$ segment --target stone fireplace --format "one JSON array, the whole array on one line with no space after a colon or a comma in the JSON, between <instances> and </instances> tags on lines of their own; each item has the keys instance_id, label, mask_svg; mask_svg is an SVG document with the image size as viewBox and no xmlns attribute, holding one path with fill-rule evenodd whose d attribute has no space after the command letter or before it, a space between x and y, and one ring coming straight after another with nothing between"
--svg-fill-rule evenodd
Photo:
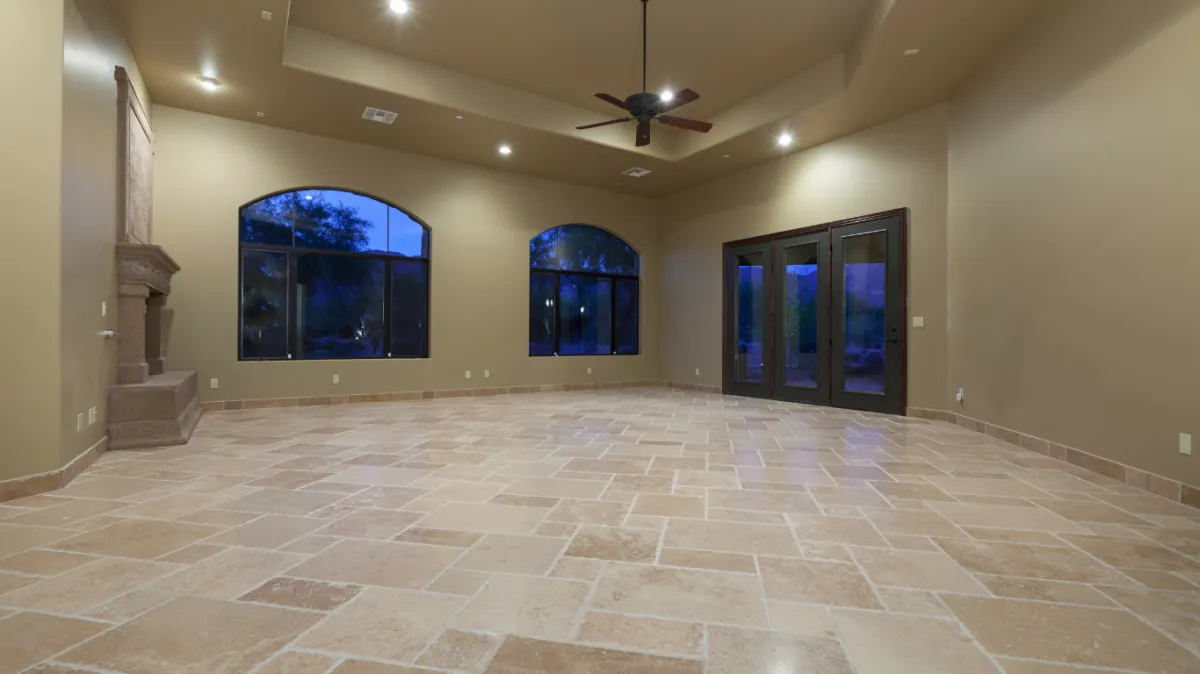
<instances>
[{"instance_id":1,"label":"stone fireplace","mask_svg":"<svg viewBox=\"0 0 1200 674\"><path fill-rule=\"evenodd\" d=\"M197 377L194 371L165 371L163 341L163 309L170 292L171 277L181 269L161 247L152 244L151 184L153 152L153 135L148 120L124 69L117 68L119 117L118 140L120 159L119 227L116 248L119 340L116 385L110 387L108 396L109 450L186 444L201 414L198 398Z\"/></svg>"}]
</instances>

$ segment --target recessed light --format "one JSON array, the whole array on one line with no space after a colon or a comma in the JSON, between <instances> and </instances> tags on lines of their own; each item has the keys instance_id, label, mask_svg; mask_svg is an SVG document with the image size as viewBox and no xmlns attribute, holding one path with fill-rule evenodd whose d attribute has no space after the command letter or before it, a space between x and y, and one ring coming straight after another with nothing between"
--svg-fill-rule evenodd
<instances>
[{"instance_id":1,"label":"recessed light","mask_svg":"<svg viewBox=\"0 0 1200 674\"><path fill-rule=\"evenodd\" d=\"M271 11L263 10L261 14L263 20L272 20L273 14Z\"/></svg>"},{"instance_id":2,"label":"recessed light","mask_svg":"<svg viewBox=\"0 0 1200 674\"><path fill-rule=\"evenodd\" d=\"M465 116L461 115L457 115L456 114L455 119L459 120L463 120Z\"/></svg>"},{"instance_id":3,"label":"recessed light","mask_svg":"<svg viewBox=\"0 0 1200 674\"><path fill-rule=\"evenodd\" d=\"M794 138L792 134L788 132L782 132L776 139L777 144L781 147L786 147L790 146L794 142Z\"/></svg>"},{"instance_id":4,"label":"recessed light","mask_svg":"<svg viewBox=\"0 0 1200 674\"><path fill-rule=\"evenodd\" d=\"M265 113L260 111L256 113L256 116L261 118L265 116Z\"/></svg>"},{"instance_id":5,"label":"recessed light","mask_svg":"<svg viewBox=\"0 0 1200 674\"><path fill-rule=\"evenodd\" d=\"M391 0L389 4L389 9L394 13L398 15L406 15L410 10L410 6L406 0Z\"/></svg>"},{"instance_id":6,"label":"recessed light","mask_svg":"<svg viewBox=\"0 0 1200 674\"><path fill-rule=\"evenodd\" d=\"M199 76L197 79L201 87L208 91L213 92L217 91L221 87L221 83L217 78L206 76Z\"/></svg>"},{"instance_id":7,"label":"recessed light","mask_svg":"<svg viewBox=\"0 0 1200 674\"><path fill-rule=\"evenodd\" d=\"M504 156L512 155L512 149L509 145L503 144L498 147L498 153Z\"/></svg>"},{"instance_id":8,"label":"recessed light","mask_svg":"<svg viewBox=\"0 0 1200 674\"><path fill-rule=\"evenodd\" d=\"M731 158L732 155L728 154L726 154L722 157L726 159Z\"/></svg>"},{"instance_id":9,"label":"recessed light","mask_svg":"<svg viewBox=\"0 0 1200 674\"><path fill-rule=\"evenodd\" d=\"M909 49L904 51L904 56L910 56L917 55L920 51L920 49L915 48L913 49Z\"/></svg>"},{"instance_id":10,"label":"recessed light","mask_svg":"<svg viewBox=\"0 0 1200 674\"><path fill-rule=\"evenodd\" d=\"M663 102L671 102L674 97L674 92L669 89L664 89L660 94L660 100Z\"/></svg>"}]
</instances>

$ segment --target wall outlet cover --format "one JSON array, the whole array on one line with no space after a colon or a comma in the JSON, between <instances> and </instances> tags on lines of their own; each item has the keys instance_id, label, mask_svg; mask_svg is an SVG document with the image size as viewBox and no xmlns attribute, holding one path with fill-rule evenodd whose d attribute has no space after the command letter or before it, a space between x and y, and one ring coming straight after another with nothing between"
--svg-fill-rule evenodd
<instances>
[{"instance_id":1,"label":"wall outlet cover","mask_svg":"<svg viewBox=\"0 0 1200 674\"><path fill-rule=\"evenodd\" d=\"M336 374L335 373L332 377L332 383L335 384L339 384L340 382L340 375Z\"/></svg>"},{"instance_id":2,"label":"wall outlet cover","mask_svg":"<svg viewBox=\"0 0 1200 674\"><path fill-rule=\"evenodd\" d=\"M1192 438L1190 434L1184 433L1180 433L1179 442L1179 450L1181 454L1188 455L1192 455Z\"/></svg>"},{"instance_id":3,"label":"wall outlet cover","mask_svg":"<svg viewBox=\"0 0 1200 674\"><path fill-rule=\"evenodd\" d=\"M469 370L465 371L465 377L466 379L470 379L471 377L471 372L472 371Z\"/></svg>"},{"instance_id":4,"label":"wall outlet cover","mask_svg":"<svg viewBox=\"0 0 1200 674\"><path fill-rule=\"evenodd\" d=\"M695 375L698 376L700 375L700 368L695 368Z\"/></svg>"},{"instance_id":5,"label":"wall outlet cover","mask_svg":"<svg viewBox=\"0 0 1200 674\"><path fill-rule=\"evenodd\" d=\"M923 328L925 324L924 317L918 316L913 318L913 328Z\"/></svg>"},{"instance_id":6,"label":"wall outlet cover","mask_svg":"<svg viewBox=\"0 0 1200 674\"><path fill-rule=\"evenodd\" d=\"M210 381L210 389L217 389L219 386L219 382L217 378L211 378Z\"/></svg>"},{"instance_id":7,"label":"wall outlet cover","mask_svg":"<svg viewBox=\"0 0 1200 674\"><path fill-rule=\"evenodd\" d=\"M490 378L490 370L486 369L485 368L484 373L485 378Z\"/></svg>"},{"instance_id":8,"label":"wall outlet cover","mask_svg":"<svg viewBox=\"0 0 1200 674\"><path fill-rule=\"evenodd\" d=\"M84 413L79 413L77 416L77 432L82 431L84 427L85 421Z\"/></svg>"},{"instance_id":9,"label":"wall outlet cover","mask_svg":"<svg viewBox=\"0 0 1200 674\"><path fill-rule=\"evenodd\" d=\"M587 369L587 374L591 375L592 373L592 368L590 367L588 368Z\"/></svg>"},{"instance_id":10,"label":"wall outlet cover","mask_svg":"<svg viewBox=\"0 0 1200 674\"><path fill-rule=\"evenodd\" d=\"M956 402L963 402L965 398L964 391L961 387L956 394Z\"/></svg>"}]
</instances>

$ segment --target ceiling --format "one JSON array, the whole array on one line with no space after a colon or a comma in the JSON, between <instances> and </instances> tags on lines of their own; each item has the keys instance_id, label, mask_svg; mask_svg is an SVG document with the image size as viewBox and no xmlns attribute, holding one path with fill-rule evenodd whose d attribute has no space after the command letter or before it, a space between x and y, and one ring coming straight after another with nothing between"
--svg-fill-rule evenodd
<instances>
[{"instance_id":1,"label":"ceiling","mask_svg":"<svg viewBox=\"0 0 1200 674\"><path fill-rule=\"evenodd\" d=\"M1018 29L1055 0L657 0L649 3L649 90L689 87L702 95L677 113L715 123L711 134L697 134L655 125L653 145L635 149L631 123L580 132L573 127L621 115L621 111L593 97L599 91L622 98L641 89L641 3L631 0L408 0L412 10L401 18L391 13L383 0L111 0L155 103L394 149L633 194L662 196L918 110L943 100ZM360 119L367 105L399 113L390 127ZM198 86L197 75L219 77L223 87L211 93ZM797 141L784 151L773 142L780 130L792 131ZM634 165L653 171L637 180L619 174ZM513 154L504 158L495 151L500 142L513 146Z\"/></svg>"}]
</instances>

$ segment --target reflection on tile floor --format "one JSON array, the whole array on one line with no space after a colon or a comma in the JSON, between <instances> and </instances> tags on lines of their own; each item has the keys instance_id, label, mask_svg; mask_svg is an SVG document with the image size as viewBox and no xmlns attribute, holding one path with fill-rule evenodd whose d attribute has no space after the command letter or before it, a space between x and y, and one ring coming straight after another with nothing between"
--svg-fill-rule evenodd
<instances>
[{"instance_id":1,"label":"reflection on tile floor","mask_svg":"<svg viewBox=\"0 0 1200 674\"><path fill-rule=\"evenodd\" d=\"M408 674L431 671L503 674L580 673L1078 674L1103 672L1200 673L1200 512L949 424L722 396L647 389L558 393L207 414L188 447L107 454L64 490L0 505L0 674L24 672Z\"/></svg>"}]
</instances>

